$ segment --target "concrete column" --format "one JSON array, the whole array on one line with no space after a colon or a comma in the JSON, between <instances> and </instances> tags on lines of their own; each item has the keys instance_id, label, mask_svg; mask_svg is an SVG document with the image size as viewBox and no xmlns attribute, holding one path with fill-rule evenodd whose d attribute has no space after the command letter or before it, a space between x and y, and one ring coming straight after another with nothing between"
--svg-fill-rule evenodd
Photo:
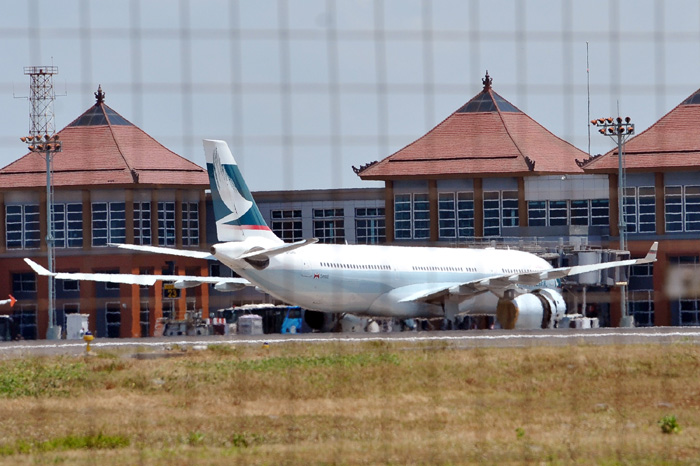
<instances>
[{"instance_id":1,"label":"concrete column","mask_svg":"<svg viewBox=\"0 0 700 466\"><path fill-rule=\"evenodd\" d=\"M92 236L91 195L89 190L82 190L82 214L83 220L82 224L83 244L83 250L88 250L92 248Z\"/></svg>"},{"instance_id":2,"label":"concrete column","mask_svg":"<svg viewBox=\"0 0 700 466\"><path fill-rule=\"evenodd\" d=\"M200 292L198 298L198 308L202 308L202 318L205 319L209 317L209 284L202 284L199 288ZM200 265L200 276L209 276L208 264L204 264Z\"/></svg>"},{"instance_id":3,"label":"concrete column","mask_svg":"<svg viewBox=\"0 0 700 466\"><path fill-rule=\"evenodd\" d=\"M150 324L152 335L154 331L155 332L157 320L163 317L163 310L162 306L163 296L163 290L162 281L158 280L152 288L153 290L153 304L150 310ZM160 267L155 267L152 274L158 275L162 275L162 271Z\"/></svg>"},{"instance_id":4,"label":"concrete column","mask_svg":"<svg viewBox=\"0 0 700 466\"><path fill-rule=\"evenodd\" d=\"M182 236L183 230L182 215L183 190L176 190L175 211L175 224L176 244L176 248L182 249L183 245Z\"/></svg>"},{"instance_id":5,"label":"concrete column","mask_svg":"<svg viewBox=\"0 0 700 466\"><path fill-rule=\"evenodd\" d=\"M483 201L483 180L480 178L475 178L473 183L474 187L474 233L475 237L483 237L484 228Z\"/></svg>"},{"instance_id":6,"label":"concrete column","mask_svg":"<svg viewBox=\"0 0 700 466\"><path fill-rule=\"evenodd\" d=\"M439 237L439 226L438 201L437 180L428 180L429 211L430 223L430 230L429 237L431 242L437 242Z\"/></svg>"},{"instance_id":7,"label":"concrete column","mask_svg":"<svg viewBox=\"0 0 700 466\"><path fill-rule=\"evenodd\" d=\"M134 193L132 189L126 189L125 192L125 240L127 244L134 244Z\"/></svg>"},{"instance_id":8,"label":"concrete column","mask_svg":"<svg viewBox=\"0 0 700 466\"><path fill-rule=\"evenodd\" d=\"M122 321L120 333L121 337L135 338L141 336L140 327L140 289L139 285L122 285L122 290L126 289L126 293L122 295L124 299L121 301L127 305L126 309L122 308ZM139 274L140 271L138 266L132 265L127 273L135 274Z\"/></svg>"},{"instance_id":9,"label":"concrete column","mask_svg":"<svg viewBox=\"0 0 700 466\"><path fill-rule=\"evenodd\" d=\"M393 181L389 180L386 180L384 193L385 197L385 218L386 240L387 244L393 243L395 239L394 230L394 198Z\"/></svg>"},{"instance_id":10,"label":"concrete column","mask_svg":"<svg viewBox=\"0 0 700 466\"><path fill-rule=\"evenodd\" d=\"M151 200L151 230L152 244L157 246L159 245L158 232L158 191L153 189Z\"/></svg>"},{"instance_id":11,"label":"concrete column","mask_svg":"<svg viewBox=\"0 0 700 466\"><path fill-rule=\"evenodd\" d=\"M527 204L525 197L525 186L524 177L517 177L518 189L518 205L519 227L525 227L529 226L529 222Z\"/></svg>"},{"instance_id":12,"label":"concrete column","mask_svg":"<svg viewBox=\"0 0 700 466\"><path fill-rule=\"evenodd\" d=\"M657 172L655 175L655 196L656 218L656 235L664 235L665 233L665 178L663 172Z\"/></svg>"},{"instance_id":13,"label":"concrete column","mask_svg":"<svg viewBox=\"0 0 700 466\"><path fill-rule=\"evenodd\" d=\"M200 246L208 246L206 231L206 195L204 190L200 191L199 206L199 210L198 214L199 218L199 236Z\"/></svg>"},{"instance_id":14,"label":"concrete column","mask_svg":"<svg viewBox=\"0 0 700 466\"><path fill-rule=\"evenodd\" d=\"M3 221L0 221L0 253L6 252L6 233L5 226L6 212L5 205L4 192L0 192L0 212L2 213L2 217Z\"/></svg>"}]
</instances>

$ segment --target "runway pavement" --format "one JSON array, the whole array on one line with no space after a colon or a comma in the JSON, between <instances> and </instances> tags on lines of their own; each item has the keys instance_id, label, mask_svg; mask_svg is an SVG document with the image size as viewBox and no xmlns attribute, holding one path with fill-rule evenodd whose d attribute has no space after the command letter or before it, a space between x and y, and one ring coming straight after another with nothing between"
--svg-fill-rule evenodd
<instances>
[{"instance_id":1,"label":"runway pavement","mask_svg":"<svg viewBox=\"0 0 700 466\"><path fill-rule=\"evenodd\" d=\"M577 330L567 329L516 331L494 330L437 331L383 333L319 333L288 335L275 334L256 336L208 336L113 339L97 338L90 344L94 352L102 350L130 353L144 353L168 350L174 348L189 348L200 349L212 344L245 345L278 345L292 343L326 343L349 344L366 341L386 341L427 343L434 342L448 343L455 348L552 346L581 345L677 344L700 344L700 327L653 327L649 328L609 328ZM0 342L0 358L11 358L29 356L72 354L76 355L85 353L86 344L81 340L27 341Z\"/></svg>"}]
</instances>

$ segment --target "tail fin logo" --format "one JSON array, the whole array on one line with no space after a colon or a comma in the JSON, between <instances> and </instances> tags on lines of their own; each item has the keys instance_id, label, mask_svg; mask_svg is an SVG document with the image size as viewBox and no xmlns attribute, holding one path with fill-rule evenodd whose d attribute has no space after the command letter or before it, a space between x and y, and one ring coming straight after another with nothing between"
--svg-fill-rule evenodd
<instances>
[{"instance_id":1,"label":"tail fin logo","mask_svg":"<svg viewBox=\"0 0 700 466\"><path fill-rule=\"evenodd\" d=\"M234 182L232 178L228 176L219 156L217 147L213 152L213 175L221 200L231 213L218 221L222 223L226 223L240 219L253 206L253 202L243 197Z\"/></svg>"}]
</instances>

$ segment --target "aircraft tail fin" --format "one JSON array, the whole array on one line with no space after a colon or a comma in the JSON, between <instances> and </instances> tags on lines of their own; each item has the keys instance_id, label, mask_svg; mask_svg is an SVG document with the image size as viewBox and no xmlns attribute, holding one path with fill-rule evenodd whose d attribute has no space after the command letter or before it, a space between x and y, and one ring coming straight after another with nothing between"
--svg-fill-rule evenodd
<instances>
[{"instance_id":1,"label":"aircraft tail fin","mask_svg":"<svg viewBox=\"0 0 700 466\"><path fill-rule=\"evenodd\" d=\"M270 229L263 218L241 174L234 158L226 142L218 140L205 140L203 142L212 195L217 231L218 240L222 242L231 241L243 241L251 237L263 238L277 242L282 242Z\"/></svg>"}]
</instances>

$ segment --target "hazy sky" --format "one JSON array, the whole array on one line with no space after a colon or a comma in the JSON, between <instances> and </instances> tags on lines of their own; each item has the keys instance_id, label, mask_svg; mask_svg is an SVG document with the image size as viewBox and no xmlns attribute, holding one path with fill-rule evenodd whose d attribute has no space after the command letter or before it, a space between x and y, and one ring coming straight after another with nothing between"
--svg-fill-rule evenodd
<instances>
[{"instance_id":1,"label":"hazy sky","mask_svg":"<svg viewBox=\"0 0 700 466\"><path fill-rule=\"evenodd\" d=\"M29 130L28 100L14 98L29 95L29 78L22 73L25 66L54 64L60 70L54 81L57 95L55 111L57 129L63 128L95 102L93 94L101 83L108 105L175 152L203 166L202 138L228 140L252 190L301 189L377 186L357 178L350 167L386 157L422 135L482 90L481 79L488 68L494 90L556 135L588 152L586 46L589 42L591 117L612 116L630 116L640 133L700 87L700 6L698 0L642 1L312 0L189 1L139 0L0 0L0 101L0 167L27 153L19 138ZM613 142L592 131L591 153L607 152Z\"/></svg>"}]
</instances>

